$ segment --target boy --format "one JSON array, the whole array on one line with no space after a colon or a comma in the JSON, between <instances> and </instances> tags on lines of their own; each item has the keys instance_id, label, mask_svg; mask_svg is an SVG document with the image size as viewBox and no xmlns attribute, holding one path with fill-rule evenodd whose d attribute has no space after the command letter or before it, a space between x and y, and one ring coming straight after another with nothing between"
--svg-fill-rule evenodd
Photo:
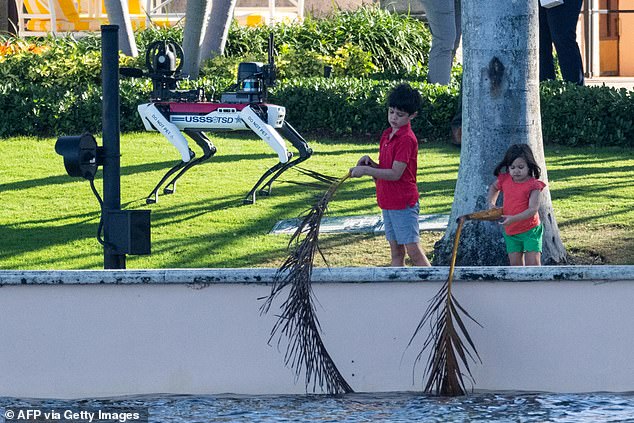
<instances>
[{"instance_id":1,"label":"boy","mask_svg":"<svg viewBox=\"0 0 634 423\"><path fill-rule=\"evenodd\" d=\"M379 154L379 163L375 162L367 155L360 158L356 166L350 169L350 177L371 176L375 179L378 205L382 210L386 236L390 246L391 256L391 267L404 266L406 251L415 266L431 266L420 244L418 217L419 213L419 195L416 182L418 142L411 128L411 120L416 117L422 101L419 92L405 83L393 88L388 98L388 120L390 127L384 131L380 139Z\"/></svg>"}]
</instances>

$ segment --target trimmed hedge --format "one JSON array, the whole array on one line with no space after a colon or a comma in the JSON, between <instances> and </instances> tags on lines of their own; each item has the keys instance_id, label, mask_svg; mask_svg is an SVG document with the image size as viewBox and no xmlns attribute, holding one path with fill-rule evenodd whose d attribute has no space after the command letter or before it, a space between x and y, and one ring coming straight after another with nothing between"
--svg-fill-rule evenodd
<instances>
[{"instance_id":1,"label":"trimmed hedge","mask_svg":"<svg viewBox=\"0 0 634 423\"><path fill-rule=\"evenodd\" d=\"M630 91L603 86L583 87L573 84L556 81L542 82L540 89L542 124L542 131L545 142L574 146L581 145L610 146L634 146L634 91Z\"/></svg>"},{"instance_id":2,"label":"trimmed hedge","mask_svg":"<svg viewBox=\"0 0 634 423\"><path fill-rule=\"evenodd\" d=\"M287 120L302 131L351 136L375 136L387 127L387 110L385 102L388 93L392 87L403 81L359 79L353 78L310 78L289 80L279 85L273 93L271 100L287 107ZM420 82L410 82L411 85L419 90L423 98L423 105L418 117L412 121L412 127L420 140L446 139L449 132L449 123L455 111L458 92L458 86L442 86Z\"/></svg>"},{"instance_id":3,"label":"trimmed hedge","mask_svg":"<svg viewBox=\"0 0 634 423\"><path fill-rule=\"evenodd\" d=\"M279 52L280 80L277 87L271 90L271 102L286 106L288 119L299 131L359 137L376 136L386 125L386 110L384 100L389 89L404 79L421 91L424 101L420 116L413 121L413 127L420 140L448 139L450 121L456 109L460 68L454 68L453 83L447 87L427 84L421 80L426 68L421 64L428 53L429 33L424 25L408 17L389 13L376 8L361 8L354 12L342 12L326 19L307 19L304 25L280 24L273 27ZM71 38L11 39L1 44L0 59L0 138L19 135L56 136L101 131L101 92L100 37L88 36L78 41ZM573 145L609 145L634 146L634 92L606 87L584 87L553 81L541 84L542 128L545 142ZM245 60L263 60L269 27L246 28L233 25L230 31L227 54L207 63L203 70L205 74L198 81L182 81L181 88L204 87L208 94L219 94L234 82L238 62ZM135 107L149 98L151 83L146 79L121 79L121 130L125 132L144 130ZM152 40L162 38L182 39L181 29L148 29L136 34L140 51ZM317 76L323 64L334 64L336 78L326 79ZM120 66L143 66L144 56L135 59L120 55Z\"/></svg>"},{"instance_id":4,"label":"trimmed hedge","mask_svg":"<svg viewBox=\"0 0 634 423\"><path fill-rule=\"evenodd\" d=\"M377 136L386 124L385 100L388 90L401 81L364 79L346 77L326 79L315 77L282 81L271 91L270 102L287 107L287 118L300 132L352 136L364 138ZM554 81L541 84L542 129L545 142L566 145L623 146L634 147L634 92L606 87L583 87ZM94 83L80 82L76 84L42 84L8 80L0 82L0 109L4 116L0 123L0 138L19 135L56 136L81 133L85 131L97 133L101 132L101 87ZM420 91L423 97L423 105L420 115L413 122L413 128L419 138L431 141L448 139L450 120L454 113L458 96L458 85L442 86L413 81L409 82ZM121 128L123 132L144 130L136 109L137 105L147 101L151 88L149 80L121 80ZM188 81L185 86L202 85L208 93L220 92L234 81L227 78L211 78L205 77L195 82Z\"/></svg>"}]
</instances>

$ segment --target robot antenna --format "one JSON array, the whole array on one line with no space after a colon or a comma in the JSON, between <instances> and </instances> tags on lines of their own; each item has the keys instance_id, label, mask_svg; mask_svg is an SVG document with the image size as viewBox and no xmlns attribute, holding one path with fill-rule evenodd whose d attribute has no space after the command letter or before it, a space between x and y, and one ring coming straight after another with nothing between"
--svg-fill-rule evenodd
<instances>
[{"instance_id":1,"label":"robot antenna","mask_svg":"<svg viewBox=\"0 0 634 423\"><path fill-rule=\"evenodd\" d=\"M268 45L268 62L272 69L274 66L274 57L273 53L274 45L274 36L272 32L269 34Z\"/></svg>"},{"instance_id":2,"label":"robot antenna","mask_svg":"<svg viewBox=\"0 0 634 423\"><path fill-rule=\"evenodd\" d=\"M266 86L274 86L276 78L276 69L274 61L274 36L272 32L270 32L268 40L268 65L266 71L263 76L264 76Z\"/></svg>"}]
</instances>

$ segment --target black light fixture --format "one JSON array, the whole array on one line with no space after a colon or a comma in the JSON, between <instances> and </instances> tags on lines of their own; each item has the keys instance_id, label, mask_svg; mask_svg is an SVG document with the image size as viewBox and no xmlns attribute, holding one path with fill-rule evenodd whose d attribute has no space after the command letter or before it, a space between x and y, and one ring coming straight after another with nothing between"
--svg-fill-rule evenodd
<instances>
[{"instance_id":1,"label":"black light fixture","mask_svg":"<svg viewBox=\"0 0 634 423\"><path fill-rule=\"evenodd\" d=\"M99 224L97 236L98 241L115 255L122 256L126 254L139 255L151 254L150 225L150 210L130 210L106 209L101 198L94 185L94 179L99 166L104 165L103 154L103 147L98 146L94 136L88 132L78 136L67 136L59 137L55 145L55 151L63 157L65 169L69 176L83 178L89 181L94 194L99 202L102 213ZM104 239L102 239L101 234L103 228L108 228ZM115 268L122 268L120 265Z\"/></svg>"},{"instance_id":2,"label":"black light fixture","mask_svg":"<svg viewBox=\"0 0 634 423\"><path fill-rule=\"evenodd\" d=\"M69 176L78 177L82 177L88 180L94 179L98 166L104 164L101 156L102 148L97 146L97 142L92 134L86 133L80 136L65 136L58 138L55 147L55 151L64 158L64 166Z\"/></svg>"},{"instance_id":3,"label":"black light fixture","mask_svg":"<svg viewBox=\"0 0 634 423\"><path fill-rule=\"evenodd\" d=\"M126 269L126 254L142 255L151 253L150 224L150 210L121 210L120 197L120 179L119 100L118 59L118 26L105 24L102 28L102 73L103 85L103 146L98 146L94 136L88 132L78 136L63 136L58 138L55 147L56 152L63 156L65 168L69 176L87 179L100 205L101 215L97 233L97 240L104 246L104 269ZM99 166L103 166L103 201L95 186L94 180ZM101 236L103 229L103 240Z\"/></svg>"}]
</instances>

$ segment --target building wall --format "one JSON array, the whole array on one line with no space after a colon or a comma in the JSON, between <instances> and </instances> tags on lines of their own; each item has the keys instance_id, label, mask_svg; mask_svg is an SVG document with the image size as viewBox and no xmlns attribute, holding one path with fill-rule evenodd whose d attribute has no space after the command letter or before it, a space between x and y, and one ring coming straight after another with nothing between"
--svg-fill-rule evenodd
<instances>
[{"instance_id":1,"label":"building wall","mask_svg":"<svg viewBox=\"0 0 634 423\"><path fill-rule=\"evenodd\" d=\"M335 2L320 0L305 0L305 11L314 16L318 16L330 13L334 10L334 4L338 5L341 10L353 10L363 5L379 4L379 0L339 0Z\"/></svg>"},{"instance_id":2,"label":"building wall","mask_svg":"<svg viewBox=\"0 0 634 423\"><path fill-rule=\"evenodd\" d=\"M381 7L389 10L393 10L399 13L409 13L415 15L423 14L424 10L422 6L422 0L380 0Z\"/></svg>"},{"instance_id":3,"label":"building wall","mask_svg":"<svg viewBox=\"0 0 634 423\"><path fill-rule=\"evenodd\" d=\"M342 10L353 10L363 5L374 4L378 4L379 0L337 0L337 2L320 0L304 0L304 7L305 13L315 16L323 16L333 11L337 7ZM238 0L235 7L268 7L268 0ZM276 0L275 3L277 7L291 7L294 5L288 0Z\"/></svg>"},{"instance_id":4,"label":"building wall","mask_svg":"<svg viewBox=\"0 0 634 423\"><path fill-rule=\"evenodd\" d=\"M634 20L634 13L621 13L619 21L619 50L620 56L619 58L620 76L634 76L634 46ZM619 6L621 10L634 10L634 0L621 0Z\"/></svg>"}]
</instances>

